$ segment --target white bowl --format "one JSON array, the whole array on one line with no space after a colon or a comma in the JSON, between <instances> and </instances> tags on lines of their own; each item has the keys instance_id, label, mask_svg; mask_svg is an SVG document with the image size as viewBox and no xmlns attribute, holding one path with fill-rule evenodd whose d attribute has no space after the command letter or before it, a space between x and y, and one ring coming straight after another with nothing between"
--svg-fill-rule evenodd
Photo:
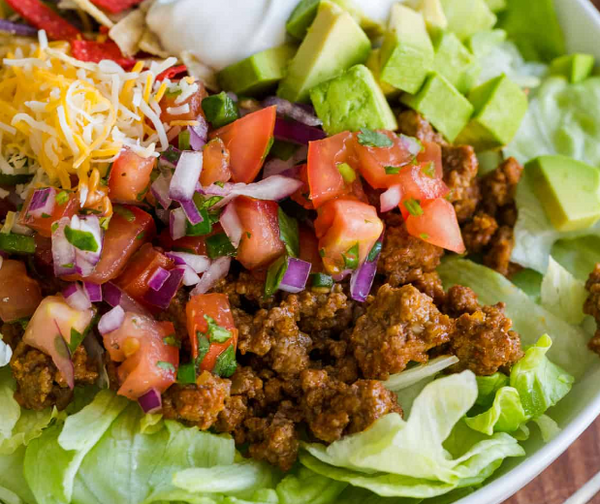
<instances>
[{"instance_id":1,"label":"white bowl","mask_svg":"<svg viewBox=\"0 0 600 504\"><path fill-rule=\"evenodd\" d=\"M559 424L563 431L547 445L535 436L524 445L527 452L526 459L513 459L505 463L490 482L469 496L460 500L455 504L498 504L508 498L536 477L567 449L600 414L600 357L588 371L583 378L576 383L571 391L557 407L549 413ZM600 14L589 0L554 0L566 38L569 52L584 52L592 54L600 61Z\"/></svg>"}]
</instances>

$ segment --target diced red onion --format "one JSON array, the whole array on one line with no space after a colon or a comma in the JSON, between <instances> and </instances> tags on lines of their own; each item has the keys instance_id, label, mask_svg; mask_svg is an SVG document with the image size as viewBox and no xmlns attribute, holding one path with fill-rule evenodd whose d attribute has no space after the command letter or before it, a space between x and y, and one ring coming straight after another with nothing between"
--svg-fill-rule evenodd
<instances>
[{"instance_id":1,"label":"diced red onion","mask_svg":"<svg viewBox=\"0 0 600 504\"><path fill-rule=\"evenodd\" d=\"M164 209L168 209L172 202L171 198L169 196L169 192L171 177L165 174L166 173L161 173L157 179L152 183L151 188L151 192L157 201L162 207Z\"/></svg>"},{"instance_id":2,"label":"diced red onion","mask_svg":"<svg viewBox=\"0 0 600 504\"><path fill-rule=\"evenodd\" d=\"M162 410L162 398L160 392L155 389L151 389L151 390L139 398L138 397L138 402L143 411L147 414L151 414L156 413Z\"/></svg>"},{"instance_id":3,"label":"diced red onion","mask_svg":"<svg viewBox=\"0 0 600 504\"><path fill-rule=\"evenodd\" d=\"M220 223L224 231L234 247L238 248L242 237L243 229L237 212L233 203L229 203L220 216Z\"/></svg>"},{"instance_id":4,"label":"diced red onion","mask_svg":"<svg viewBox=\"0 0 600 504\"><path fill-rule=\"evenodd\" d=\"M0 32L7 33L13 35L23 36L28 37L37 37L37 29L25 24L12 22L5 19L0 19Z\"/></svg>"},{"instance_id":5,"label":"diced red onion","mask_svg":"<svg viewBox=\"0 0 600 504\"><path fill-rule=\"evenodd\" d=\"M304 290L312 267L312 263L291 257L288 260L288 266L286 271L280 284L279 289L291 293L297 293Z\"/></svg>"},{"instance_id":6,"label":"diced red onion","mask_svg":"<svg viewBox=\"0 0 600 504\"><path fill-rule=\"evenodd\" d=\"M208 124L204 116L200 115L197 118L198 125L194 126L188 126L188 130L190 134L190 146L194 151L198 151L202 150L208 139Z\"/></svg>"},{"instance_id":7,"label":"diced red onion","mask_svg":"<svg viewBox=\"0 0 600 504\"><path fill-rule=\"evenodd\" d=\"M173 269L161 289L157 291L150 290L144 295L144 300L153 305L165 310L169 307L170 303L180 286L184 275L184 271L180 269Z\"/></svg>"},{"instance_id":8,"label":"diced red onion","mask_svg":"<svg viewBox=\"0 0 600 504\"><path fill-rule=\"evenodd\" d=\"M214 196L220 196L224 197L211 208L220 208L226 205L237 196L242 195L262 200L273 200L278 201L290 196L304 185L303 181L279 175L274 175L255 183L247 184L242 183L232 184L225 184L223 188L215 184L201 190L203 194Z\"/></svg>"},{"instance_id":9,"label":"diced red onion","mask_svg":"<svg viewBox=\"0 0 600 504\"><path fill-rule=\"evenodd\" d=\"M377 265L380 253L371 261L366 261L357 269L351 274L350 287L351 298L359 302L365 302L371 290L377 270ZM379 244L383 242L383 233L378 240Z\"/></svg>"},{"instance_id":10,"label":"diced red onion","mask_svg":"<svg viewBox=\"0 0 600 504\"><path fill-rule=\"evenodd\" d=\"M122 325L125 319L125 312L121 306L117 305L101 317L98 323L98 330L102 336L119 329Z\"/></svg>"},{"instance_id":11,"label":"diced red onion","mask_svg":"<svg viewBox=\"0 0 600 504\"><path fill-rule=\"evenodd\" d=\"M145 315L149 315L149 312L113 283L110 282L102 285L104 300L112 307L120 306L126 311Z\"/></svg>"},{"instance_id":12,"label":"diced red onion","mask_svg":"<svg viewBox=\"0 0 600 504\"><path fill-rule=\"evenodd\" d=\"M420 141L416 138L409 136L404 135L400 135L401 141L403 145L408 151L411 155L416 156L423 150L423 146Z\"/></svg>"},{"instance_id":13,"label":"diced red onion","mask_svg":"<svg viewBox=\"0 0 600 504\"><path fill-rule=\"evenodd\" d=\"M209 268L211 263L210 259L206 256L194 254L183 252L167 252L166 255L170 258L174 260L176 265L186 265L190 266L195 273L203 273Z\"/></svg>"},{"instance_id":14,"label":"diced red onion","mask_svg":"<svg viewBox=\"0 0 600 504\"><path fill-rule=\"evenodd\" d=\"M150 288L155 291L159 291L163 286L169 277L171 272L159 266L156 270L151 276L148 282Z\"/></svg>"},{"instance_id":15,"label":"diced red onion","mask_svg":"<svg viewBox=\"0 0 600 504\"><path fill-rule=\"evenodd\" d=\"M188 221L193 225L199 224L204 220L195 203L192 199L187 201L181 201L180 204L186 216Z\"/></svg>"},{"instance_id":16,"label":"diced red onion","mask_svg":"<svg viewBox=\"0 0 600 504\"><path fill-rule=\"evenodd\" d=\"M204 294L214 287L220 280L226 277L229 271L231 263L231 257L220 257L213 261L211 265L201 278L200 282L199 282L191 293L192 295Z\"/></svg>"},{"instance_id":17,"label":"diced red onion","mask_svg":"<svg viewBox=\"0 0 600 504\"><path fill-rule=\"evenodd\" d=\"M102 302L103 298L102 293L102 289L101 285L89 282L84 282L84 289L89 298L92 303Z\"/></svg>"},{"instance_id":18,"label":"diced red onion","mask_svg":"<svg viewBox=\"0 0 600 504\"><path fill-rule=\"evenodd\" d=\"M318 117L301 106L290 102L284 99L274 96L265 99L262 103L263 107L276 106L278 115L286 116L308 126L321 126L322 122Z\"/></svg>"},{"instance_id":19,"label":"diced red onion","mask_svg":"<svg viewBox=\"0 0 600 504\"><path fill-rule=\"evenodd\" d=\"M302 146L298 147L294 154L287 160L272 159L265 164L263 170L263 179L278 174L295 178L287 173L295 167L295 165L307 159L308 149L307 145Z\"/></svg>"},{"instance_id":20,"label":"diced red onion","mask_svg":"<svg viewBox=\"0 0 600 504\"><path fill-rule=\"evenodd\" d=\"M49 216L53 214L56 198L56 189L52 187L47 187L40 189L36 189L33 194L27 209L27 215L31 215L32 217L39 218L43 217L44 215Z\"/></svg>"},{"instance_id":21,"label":"diced red onion","mask_svg":"<svg viewBox=\"0 0 600 504\"><path fill-rule=\"evenodd\" d=\"M340 282L344 280L347 277L352 274L352 270L348 269L336 274L332 275L332 277L335 282Z\"/></svg>"},{"instance_id":22,"label":"diced red onion","mask_svg":"<svg viewBox=\"0 0 600 504\"><path fill-rule=\"evenodd\" d=\"M94 237L98 246L96 252L81 250L75 247L75 251L76 257L75 261L77 270L84 278L92 274L96 265L100 261L103 245L103 230L100 225L100 221L97 215L91 215L79 216L75 215L71 220L71 228L75 230L91 233Z\"/></svg>"},{"instance_id":23,"label":"diced red onion","mask_svg":"<svg viewBox=\"0 0 600 504\"><path fill-rule=\"evenodd\" d=\"M394 185L380 195L380 202L381 212L387 212L395 208L397 208L400 203L402 195L402 190L400 185Z\"/></svg>"},{"instance_id":24,"label":"diced red onion","mask_svg":"<svg viewBox=\"0 0 600 504\"><path fill-rule=\"evenodd\" d=\"M321 128L310 126L294 120L277 117L274 131L274 135L277 140L281 140L307 146L310 141L320 140L326 137L326 133Z\"/></svg>"},{"instance_id":25,"label":"diced red onion","mask_svg":"<svg viewBox=\"0 0 600 504\"><path fill-rule=\"evenodd\" d=\"M66 239L64 232L65 227L70 224L70 219L65 217L55 223L56 228L52 231L52 251L54 270L55 276L59 277L65 275L76 273L75 261L76 253L75 247Z\"/></svg>"},{"instance_id":26,"label":"diced red onion","mask_svg":"<svg viewBox=\"0 0 600 504\"><path fill-rule=\"evenodd\" d=\"M192 268L186 264L185 264L174 267L174 269L181 269L183 272L183 277L182 281L183 285L188 286L193 286L199 284L200 278L196 272Z\"/></svg>"},{"instance_id":27,"label":"diced red onion","mask_svg":"<svg viewBox=\"0 0 600 504\"><path fill-rule=\"evenodd\" d=\"M75 282L68 285L63 289L62 293L68 305L72 308L76 310L85 310L90 309L92 305L90 300L87 294L84 290L80 284Z\"/></svg>"},{"instance_id":28,"label":"diced red onion","mask_svg":"<svg viewBox=\"0 0 600 504\"><path fill-rule=\"evenodd\" d=\"M170 235L173 240L177 240L184 237L186 235L187 227L187 218L182 208L176 208L170 212L169 227L170 231Z\"/></svg>"},{"instance_id":29,"label":"diced red onion","mask_svg":"<svg viewBox=\"0 0 600 504\"><path fill-rule=\"evenodd\" d=\"M237 103L239 98L238 97L236 93L230 91L226 93L229 98L233 101Z\"/></svg>"},{"instance_id":30,"label":"diced red onion","mask_svg":"<svg viewBox=\"0 0 600 504\"><path fill-rule=\"evenodd\" d=\"M173 146L169 146L165 151L160 154L159 161L160 165L166 166L170 168L175 168L178 160L180 159L181 151ZM173 159L177 159L174 163Z\"/></svg>"},{"instance_id":31,"label":"diced red onion","mask_svg":"<svg viewBox=\"0 0 600 504\"><path fill-rule=\"evenodd\" d=\"M169 198L179 201L187 201L191 200L194 194L195 188L200 176L202 168L203 158L202 152L184 151L181 155L170 183Z\"/></svg>"}]
</instances>

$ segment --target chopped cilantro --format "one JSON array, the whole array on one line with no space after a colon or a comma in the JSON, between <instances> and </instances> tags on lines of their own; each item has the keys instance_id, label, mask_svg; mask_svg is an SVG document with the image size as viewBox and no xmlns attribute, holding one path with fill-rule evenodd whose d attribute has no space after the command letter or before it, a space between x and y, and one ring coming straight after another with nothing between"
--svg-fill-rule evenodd
<instances>
[{"instance_id":1,"label":"chopped cilantro","mask_svg":"<svg viewBox=\"0 0 600 504\"><path fill-rule=\"evenodd\" d=\"M219 233L214 235L207 238L205 242L206 244L207 255L212 259L219 257L228 256L234 256L237 251L225 233Z\"/></svg>"},{"instance_id":2,"label":"chopped cilantro","mask_svg":"<svg viewBox=\"0 0 600 504\"><path fill-rule=\"evenodd\" d=\"M358 267L359 259L359 246L357 242L356 244L349 249L344 253L342 255L344 260L344 264L346 269L354 270Z\"/></svg>"},{"instance_id":3,"label":"chopped cilantro","mask_svg":"<svg viewBox=\"0 0 600 504\"><path fill-rule=\"evenodd\" d=\"M237 364L236 360L235 349L233 345L229 345L228 348L217 357L215 366L212 373L225 378L232 376L235 372L237 368Z\"/></svg>"},{"instance_id":4,"label":"chopped cilantro","mask_svg":"<svg viewBox=\"0 0 600 504\"><path fill-rule=\"evenodd\" d=\"M214 128L219 128L228 124L236 120L239 116L238 108L235 102L228 96L226 92L222 91L221 93L209 96L202 100L202 108L205 114L206 118Z\"/></svg>"},{"instance_id":5,"label":"chopped cilantro","mask_svg":"<svg viewBox=\"0 0 600 504\"><path fill-rule=\"evenodd\" d=\"M342 177L345 183L352 184L356 179L356 173L352 167L346 163L338 163L336 166Z\"/></svg>"},{"instance_id":6,"label":"chopped cilantro","mask_svg":"<svg viewBox=\"0 0 600 504\"><path fill-rule=\"evenodd\" d=\"M133 212L127 208L118 205L114 207L114 213L122 217L128 222L133 222L137 219L136 218Z\"/></svg>"},{"instance_id":7,"label":"chopped cilantro","mask_svg":"<svg viewBox=\"0 0 600 504\"><path fill-rule=\"evenodd\" d=\"M287 215L281 208L278 208L278 217L280 233L280 239L284 244L289 255L293 257L298 257L300 248L299 231L298 223L296 219Z\"/></svg>"},{"instance_id":8,"label":"chopped cilantro","mask_svg":"<svg viewBox=\"0 0 600 504\"><path fill-rule=\"evenodd\" d=\"M197 363L198 367L208 353L210 348L210 343L207 337L203 333L197 332L198 350L198 354Z\"/></svg>"},{"instance_id":9,"label":"chopped cilantro","mask_svg":"<svg viewBox=\"0 0 600 504\"><path fill-rule=\"evenodd\" d=\"M382 245L381 241L377 241L372 248L368 255L367 260L368 262L372 262L376 260L382 249Z\"/></svg>"},{"instance_id":10,"label":"chopped cilantro","mask_svg":"<svg viewBox=\"0 0 600 504\"><path fill-rule=\"evenodd\" d=\"M213 318L205 314L203 318L207 321L208 327L207 334L209 339L211 343L223 343L230 339L232 335L230 331L221 326L219 326Z\"/></svg>"},{"instance_id":11,"label":"chopped cilantro","mask_svg":"<svg viewBox=\"0 0 600 504\"><path fill-rule=\"evenodd\" d=\"M429 162L427 165L423 166L422 171L424 175L430 178L435 178L436 174L435 165L433 162Z\"/></svg>"},{"instance_id":12,"label":"chopped cilantro","mask_svg":"<svg viewBox=\"0 0 600 504\"><path fill-rule=\"evenodd\" d=\"M176 335L170 335L164 338L163 337L163 342L165 345L172 346L177 348L181 348L181 341L174 336Z\"/></svg>"},{"instance_id":13,"label":"chopped cilantro","mask_svg":"<svg viewBox=\"0 0 600 504\"><path fill-rule=\"evenodd\" d=\"M388 175L395 175L399 173L402 167L398 166L386 166L385 169L385 173Z\"/></svg>"},{"instance_id":14,"label":"chopped cilantro","mask_svg":"<svg viewBox=\"0 0 600 504\"><path fill-rule=\"evenodd\" d=\"M362 128L358 134L358 138L359 144L366 146L373 147L390 147L393 145L393 141L389 137L382 133L372 130L368 128Z\"/></svg>"},{"instance_id":15,"label":"chopped cilantro","mask_svg":"<svg viewBox=\"0 0 600 504\"><path fill-rule=\"evenodd\" d=\"M93 252L97 252L99 248L99 245L94 236L91 232L72 229L68 224L64 229L66 240L79 250Z\"/></svg>"},{"instance_id":16,"label":"chopped cilantro","mask_svg":"<svg viewBox=\"0 0 600 504\"><path fill-rule=\"evenodd\" d=\"M146 234L145 231L140 232L136 237L136 240L143 240Z\"/></svg>"},{"instance_id":17,"label":"chopped cilantro","mask_svg":"<svg viewBox=\"0 0 600 504\"><path fill-rule=\"evenodd\" d=\"M85 330L83 334L79 332L74 328L71 328L70 337L70 341L68 344L69 349L72 355L72 353L74 353L85 337Z\"/></svg>"},{"instance_id":18,"label":"chopped cilantro","mask_svg":"<svg viewBox=\"0 0 600 504\"><path fill-rule=\"evenodd\" d=\"M265 297L270 297L277 291L286 272L288 267L287 256L282 256L269 266L265 283L264 292Z\"/></svg>"},{"instance_id":19,"label":"chopped cilantro","mask_svg":"<svg viewBox=\"0 0 600 504\"><path fill-rule=\"evenodd\" d=\"M267 146L263 155L262 160L264 161L269 154L274 143L274 138L275 137L271 136L268 142Z\"/></svg>"},{"instance_id":20,"label":"chopped cilantro","mask_svg":"<svg viewBox=\"0 0 600 504\"><path fill-rule=\"evenodd\" d=\"M190 131L187 129L185 129L179 134L178 139L178 145L179 149L183 151L186 150L190 150Z\"/></svg>"},{"instance_id":21,"label":"chopped cilantro","mask_svg":"<svg viewBox=\"0 0 600 504\"><path fill-rule=\"evenodd\" d=\"M426 233L421 233L419 236L420 238L424 240L427 240L431 237Z\"/></svg>"},{"instance_id":22,"label":"chopped cilantro","mask_svg":"<svg viewBox=\"0 0 600 504\"><path fill-rule=\"evenodd\" d=\"M56 230L57 230L59 226L58 222L54 222L51 226L51 230L53 234Z\"/></svg>"},{"instance_id":23,"label":"chopped cilantro","mask_svg":"<svg viewBox=\"0 0 600 504\"><path fill-rule=\"evenodd\" d=\"M182 364L179 367L177 374L177 382L183 384L194 384L196 381L196 368L193 362Z\"/></svg>"},{"instance_id":24,"label":"chopped cilantro","mask_svg":"<svg viewBox=\"0 0 600 504\"><path fill-rule=\"evenodd\" d=\"M319 254L321 258L324 258L326 254L326 253L324 248L320 248L322 249L319 249Z\"/></svg>"},{"instance_id":25,"label":"chopped cilantro","mask_svg":"<svg viewBox=\"0 0 600 504\"><path fill-rule=\"evenodd\" d=\"M311 285L314 288L331 288L334 283L333 278L329 275L322 273L315 273L310 275L312 280Z\"/></svg>"},{"instance_id":26,"label":"chopped cilantro","mask_svg":"<svg viewBox=\"0 0 600 504\"><path fill-rule=\"evenodd\" d=\"M423 215L423 211L421 206L418 200L412 199L408 199L410 200L407 200L403 203L405 207L411 216L415 216L415 217Z\"/></svg>"},{"instance_id":27,"label":"chopped cilantro","mask_svg":"<svg viewBox=\"0 0 600 504\"><path fill-rule=\"evenodd\" d=\"M161 369L165 371L168 371L174 373L176 372L174 365L169 362L161 361L157 361L156 366Z\"/></svg>"},{"instance_id":28,"label":"chopped cilantro","mask_svg":"<svg viewBox=\"0 0 600 504\"><path fill-rule=\"evenodd\" d=\"M42 213L42 218L50 218L51 216L51 215L46 213Z\"/></svg>"}]
</instances>

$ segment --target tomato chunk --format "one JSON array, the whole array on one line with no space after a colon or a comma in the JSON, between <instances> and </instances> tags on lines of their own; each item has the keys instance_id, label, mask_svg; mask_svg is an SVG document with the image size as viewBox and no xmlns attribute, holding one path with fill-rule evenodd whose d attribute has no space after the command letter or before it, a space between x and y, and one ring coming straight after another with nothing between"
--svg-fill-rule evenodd
<instances>
[{"instance_id":1,"label":"tomato chunk","mask_svg":"<svg viewBox=\"0 0 600 504\"><path fill-rule=\"evenodd\" d=\"M231 332L231 337L227 340L223 342L213 342L209 341L210 346L200 362L199 366L201 370L212 371L217 361L217 357L225 351L232 344L236 350L237 346L238 331L235 326L228 299L226 294L213 293L193 296L188 303L186 307L187 325L191 344L192 354L194 360L198 359L199 353L198 333L206 335L208 328L208 322L204 316L210 317L221 327Z\"/></svg>"},{"instance_id":2,"label":"tomato chunk","mask_svg":"<svg viewBox=\"0 0 600 504\"><path fill-rule=\"evenodd\" d=\"M230 153L230 157L232 180L236 182L251 183L259 173L274 139L274 131L276 116L276 107L272 106L257 111L247 115L211 133L211 138L221 138Z\"/></svg>"},{"instance_id":3,"label":"tomato chunk","mask_svg":"<svg viewBox=\"0 0 600 504\"><path fill-rule=\"evenodd\" d=\"M139 302L143 302L144 296L150 288L148 284L149 280L159 267L166 269L171 269L174 265L173 260L169 258L155 248L149 243L146 243L134 254L121 275L115 280L115 284L135 300Z\"/></svg>"},{"instance_id":4,"label":"tomato chunk","mask_svg":"<svg viewBox=\"0 0 600 504\"><path fill-rule=\"evenodd\" d=\"M399 183L399 179L398 174L401 168L412 162L414 157L408 150L405 142L403 138L390 131L383 131L379 131L388 137L394 144L390 147L374 147L361 145L357 139L354 146L358 157L360 173L371 186L376 189L383 189Z\"/></svg>"},{"instance_id":5,"label":"tomato chunk","mask_svg":"<svg viewBox=\"0 0 600 504\"><path fill-rule=\"evenodd\" d=\"M197 119L200 115L204 117L204 113L202 109L202 100L208 96L208 94L204 86L199 80L194 83L198 86L198 90L190 96L183 100L179 100L181 93L171 93L167 92L161 100L159 104L162 112L160 118L163 123L169 124L173 121L192 121ZM175 109L182 107L186 108L186 105L190 106L187 112L176 113Z\"/></svg>"},{"instance_id":6,"label":"tomato chunk","mask_svg":"<svg viewBox=\"0 0 600 504\"><path fill-rule=\"evenodd\" d=\"M417 156L417 161L422 164L427 164L433 162L434 164L436 177L442 180L443 176L442 153L442 149L439 143L431 142L422 142L423 146L423 150Z\"/></svg>"},{"instance_id":7,"label":"tomato chunk","mask_svg":"<svg viewBox=\"0 0 600 504\"><path fill-rule=\"evenodd\" d=\"M460 254L464 253L466 249L463 240L461 232L453 205L445 199L442 198L423 203L422 208L423 214L419 216L409 215L406 219L406 223L407 231L412 235L432 244Z\"/></svg>"},{"instance_id":8,"label":"tomato chunk","mask_svg":"<svg viewBox=\"0 0 600 504\"><path fill-rule=\"evenodd\" d=\"M105 234L101 258L92 275L86 277L86 281L99 284L105 283L117 277L135 252L145 243L153 239L156 229L152 216L137 207L124 205L119 205L114 207L114 213ZM71 275L63 278L70 281L82 280L81 275Z\"/></svg>"},{"instance_id":9,"label":"tomato chunk","mask_svg":"<svg viewBox=\"0 0 600 504\"><path fill-rule=\"evenodd\" d=\"M306 226L300 224L299 229L299 237L300 245L299 258L312 264L311 273L315 273L322 272L323 268L323 263L319 251L319 243L313 230Z\"/></svg>"},{"instance_id":10,"label":"tomato chunk","mask_svg":"<svg viewBox=\"0 0 600 504\"><path fill-rule=\"evenodd\" d=\"M231 177L230 162L230 154L223 141L219 138L215 138L206 144L203 150L203 166L200 178L200 182L202 186L206 187L216 182L225 182L229 181Z\"/></svg>"},{"instance_id":11,"label":"tomato chunk","mask_svg":"<svg viewBox=\"0 0 600 504\"><path fill-rule=\"evenodd\" d=\"M138 203L143 201L150 184L151 173L156 163L156 158L152 157L148 158L144 158L136 154L132 151L126 148L121 153L112 166L108 182L109 194L111 200L123 203Z\"/></svg>"},{"instance_id":12,"label":"tomato chunk","mask_svg":"<svg viewBox=\"0 0 600 504\"><path fill-rule=\"evenodd\" d=\"M158 322L147 316L127 312L124 322L120 328L103 336L104 345L113 361L122 362L117 371L118 377L121 385L117 393L132 400L136 400L152 389L156 389L161 394L175 382L179 361L179 349L164 342L166 337L176 334L172 322Z\"/></svg>"},{"instance_id":13,"label":"tomato chunk","mask_svg":"<svg viewBox=\"0 0 600 504\"><path fill-rule=\"evenodd\" d=\"M276 202L258 200L240 195L234 202L235 207L241 223L243 232L236 259L247 269L252 270L271 263L285 252L285 247L280 238L278 211L279 207Z\"/></svg>"},{"instance_id":14,"label":"tomato chunk","mask_svg":"<svg viewBox=\"0 0 600 504\"><path fill-rule=\"evenodd\" d=\"M307 165L303 164L299 170L298 178L305 184L295 192L290 198L304 208L308 210L314 210L314 206L310 199L310 191L308 183L308 178Z\"/></svg>"},{"instance_id":15,"label":"tomato chunk","mask_svg":"<svg viewBox=\"0 0 600 504\"><path fill-rule=\"evenodd\" d=\"M24 211L20 212L19 223L32 229L45 237L50 238L52 234L52 224L64 217L71 217L76 214L79 208L79 204L75 193L64 191L60 191L55 188L51 188L51 193L50 198L54 198L54 207L51 214L36 216L29 213L29 207L35 190L28 195L23 207Z\"/></svg>"},{"instance_id":16,"label":"tomato chunk","mask_svg":"<svg viewBox=\"0 0 600 504\"><path fill-rule=\"evenodd\" d=\"M42 301L41 289L37 281L28 276L25 265L20 261L4 259L0 272L0 318L4 322L9 322L31 316Z\"/></svg>"},{"instance_id":17,"label":"tomato chunk","mask_svg":"<svg viewBox=\"0 0 600 504\"><path fill-rule=\"evenodd\" d=\"M441 178L438 178L435 174L435 168L428 162L423 164L411 165L402 169L399 175L402 189L402 198L400 208L405 219L410 213L406 202L415 201L422 203L444 197L450 192L448 188Z\"/></svg>"},{"instance_id":18,"label":"tomato chunk","mask_svg":"<svg viewBox=\"0 0 600 504\"><path fill-rule=\"evenodd\" d=\"M316 235L319 240L319 246L320 252L326 272L332 275L338 275L349 269L355 269L363 263L383 231L384 226L378 216L375 208L365 203L353 200L339 199L328 202L319 210L319 214L315 222Z\"/></svg>"}]
</instances>

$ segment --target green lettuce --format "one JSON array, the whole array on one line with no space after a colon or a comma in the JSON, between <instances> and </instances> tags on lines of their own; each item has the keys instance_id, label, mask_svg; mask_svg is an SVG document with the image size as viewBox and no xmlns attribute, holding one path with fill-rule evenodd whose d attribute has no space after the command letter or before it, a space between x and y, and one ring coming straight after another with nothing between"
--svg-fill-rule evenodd
<instances>
[{"instance_id":1,"label":"green lettuce","mask_svg":"<svg viewBox=\"0 0 600 504\"><path fill-rule=\"evenodd\" d=\"M570 324L558 316L538 304L503 276L492 270L468 260L457 258L452 258L443 262L438 270L446 288L458 284L469 287L475 291L481 303L489 306L501 301L506 304L505 313L512 319L514 328L520 335L523 346L534 345L541 334L548 334L552 338L553 346L548 352L549 358L568 373L576 378L581 377L595 356L587 348L588 334L581 328Z\"/></svg>"},{"instance_id":2,"label":"green lettuce","mask_svg":"<svg viewBox=\"0 0 600 504\"><path fill-rule=\"evenodd\" d=\"M481 406L490 407L494 400L497 391L508 384L509 380L509 377L502 373L498 372L488 376L477 376L478 396L475 405Z\"/></svg>"},{"instance_id":3,"label":"green lettuce","mask_svg":"<svg viewBox=\"0 0 600 504\"><path fill-rule=\"evenodd\" d=\"M574 325L578 325L582 323L585 316L583 312L583 306L587 297L587 292L583 281L577 279L567 270L550 256L549 266L546 274L543 279L541 286L541 303L544 308L560 317L569 323Z\"/></svg>"},{"instance_id":4,"label":"green lettuce","mask_svg":"<svg viewBox=\"0 0 600 504\"><path fill-rule=\"evenodd\" d=\"M280 504L326 504L338 502L338 498L348 485L347 483L336 481L315 473L305 467L301 466L295 469L292 473L285 476L278 485L276 489Z\"/></svg>"},{"instance_id":5,"label":"green lettuce","mask_svg":"<svg viewBox=\"0 0 600 504\"><path fill-rule=\"evenodd\" d=\"M371 490L380 495L419 498L427 498L446 493L454 489L479 483L492 474L505 458L524 455L524 451L513 437L503 433L485 436L468 429L472 436L456 444L456 449L450 451L444 443L474 404L478 395L477 382L473 373L466 371L435 380L427 385L415 400L407 421L396 414L390 414L378 420L367 430L335 442L327 447L319 444L305 444L300 461L314 472L333 479Z\"/></svg>"},{"instance_id":6,"label":"green lettuce","mask_svg":"<svg viewBox=\"0 0 600 504\"><path fill-rule=\"evenodd\" d=\"M396 392L410 387L428 378L433 377L440 372L458 362L457 356L448 355L438 357L429 361L425 364L415 366L400 373L392 375L383 383L387 389Z\"/></svg>"},{"instance_id":7,"label":"green lettuce","mask_svg":"<svg viewBox=\"0 0 600 504\"><path fill-rule=\"evenodd\" d=\"M523 408L518 391L512 387L505 386L497 391L491 408L484 412L476 416L466 418L465 421L470 428L491 436L494 432L514 432L518 430L520 426L529 419Z\"/></svg>"},{"instance_id":8,"label":"green lettuce","mask_svg":"<svg viewBox=\"0 0 600 504\"><path fill-rule=\"evenodd\" d=\"M567 239L556 242L552 250L552 256L576 278L582 281L586 281L589 275L594 269L596 264L600 262L600 236L595 236L591 235L573 239Z\"/></svg>"}]
</instances>

